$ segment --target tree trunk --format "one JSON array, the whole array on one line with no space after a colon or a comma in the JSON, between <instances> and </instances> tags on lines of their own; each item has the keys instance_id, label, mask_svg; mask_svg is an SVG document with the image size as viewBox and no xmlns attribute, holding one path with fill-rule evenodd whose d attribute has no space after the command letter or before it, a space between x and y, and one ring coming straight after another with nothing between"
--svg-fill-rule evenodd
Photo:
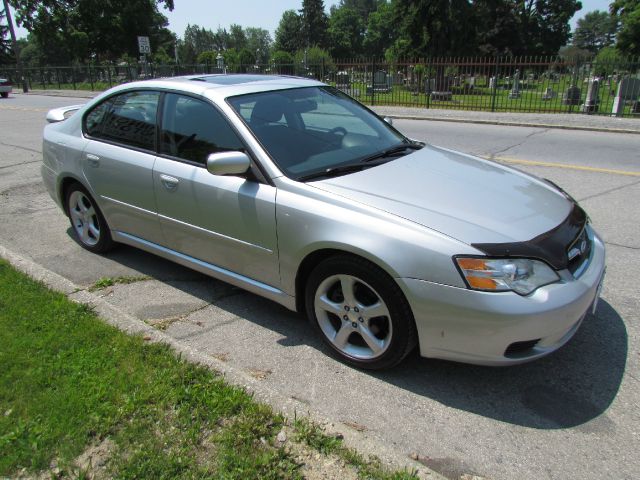
<instances>
[{"instance_id":1,"label":"tree trunk","mask_svg":"<svg viewBox=\"0 0 640 480\"><path fill-rule=\"evenodd\" d=\"M24 93L28 92L28 86L25 78L23 74L22 63L20 57L20 53L14 26L10 9L9 8L8 0L3 0L4 8L5 13L10 33L12 44L12 46L16 60L17 73L20 78L22 82L22 87Z\"/></svg>"}]
</instances>

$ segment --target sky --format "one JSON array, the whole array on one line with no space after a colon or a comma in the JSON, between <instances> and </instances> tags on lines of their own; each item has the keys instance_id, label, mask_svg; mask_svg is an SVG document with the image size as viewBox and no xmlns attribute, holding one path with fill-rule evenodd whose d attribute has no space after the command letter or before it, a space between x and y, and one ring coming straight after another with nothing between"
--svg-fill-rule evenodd
<instances>
[{"instance_id":1,"label":"sky","mask_svg":"<svg viewBox=\"0 0 640 480\"><path fill-rule=\"evenodd\" d=\"M219 26L228 29L229 25L235 23L245 27L260 27L268 30L274 39L276 29L283 12L289 9L299 10L303 0L234 0L230 1L174 0L175 7L172 12L162 10L169 20L169 29L176 33L181 38L188 24L195 24L215 31ZM599 10L607 10L612 0L582 0L583 8L574 17L571 22L572 27L575 28L576 21L590 11ZM337 5L340 0L325 0L325 5L327 12L332 5ZM20 38L26 37L27 33L24 29L19 28L17 32Z\"/></svg>"}]
</instances>

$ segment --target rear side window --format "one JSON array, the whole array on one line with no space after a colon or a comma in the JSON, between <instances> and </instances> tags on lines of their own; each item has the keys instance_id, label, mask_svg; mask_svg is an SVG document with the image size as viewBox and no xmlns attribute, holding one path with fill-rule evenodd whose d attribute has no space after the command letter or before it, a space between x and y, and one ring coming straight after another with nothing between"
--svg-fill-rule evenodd
<instances>
[{"instance_id":1,"label":"rear side window","mask_svg":"<svg viewBox=\"0 0 640 480\"><path fill-rule=\"evenodd\" d=\"M156 118L160 94L156 92L139 91L141 92L130 92L119 95L100 105L88 113L85 119L85 132L95 138L102 139L138 148L149 150L155 150Z\"/></svg>"},{"instance_id":2,"label":"rear side window","mask_svg":"<svg viewBox=\"0 0 640 480\"><path fill-rule=\"evenodd\" d=\"M203 101L187 96L176 94L166 94L163 112L160 153L205 165L207 157L211 154L219 152L245 150L244 146L223 115L211 105Z\"/></svg>"},{"instance_id":3,"label":"rear side window","mask_svg":"<svg viewBox=\"0 0 640 480\"><path fill-rule=\"evenodd\" d=\"M102 129L102 123L109 108L110 101L102 103L96 107L87 114L85 118L85 132L89 135L95 137L99 137L101 133Z\"/></svg>"}]
</instances>

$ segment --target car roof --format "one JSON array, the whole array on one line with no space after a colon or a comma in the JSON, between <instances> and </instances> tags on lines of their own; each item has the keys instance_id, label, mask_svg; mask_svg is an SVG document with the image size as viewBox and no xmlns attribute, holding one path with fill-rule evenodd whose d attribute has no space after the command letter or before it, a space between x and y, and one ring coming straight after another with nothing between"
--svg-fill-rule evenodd
<instances>
[{"instance_id":1,"label":"car roof","mask_svg":"<svg viewBox=\"0 0 640 480\"><path fill-rule=\"evenodd\" d=\"M299 77L280 75L236 74L203 74L139 81L121 85L116 89L151 88L178 90L223 99L231 96L276 90L326 85L316 80Z\"/></svg>"}]
</instances>

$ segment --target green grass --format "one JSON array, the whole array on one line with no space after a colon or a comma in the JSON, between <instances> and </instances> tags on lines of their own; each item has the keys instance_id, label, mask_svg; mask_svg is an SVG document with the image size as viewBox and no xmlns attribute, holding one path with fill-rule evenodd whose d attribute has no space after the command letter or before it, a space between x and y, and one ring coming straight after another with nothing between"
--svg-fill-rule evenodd
<instances>
[{"instance_id":1,"label":"green grass","mask_svg":"<svg viewBox=\"0 0 640 480\"><path fill-rule=\"evenodd\" d=\"M276 441L277 434L287 423L285 418L255 401L242 389L228 385L214 372L179 359L167 346L147 343L139 336L129 336L102 322L90 308L73 302L27 277L0 259L0 477L49 472L53 461L63 476L83 478L91 475L90 471L79 469L75 460L90 446L109 445L104 475L119 478L145 478L298 479L303 471L291 452ZM307 420L297 420L291 425L293 441L323 454L339 456L363 478L403 480L416 477L406 472L388 472L376 458L365 459L356 452L343 446L341 439L325 435L321 428ZM117 279L103 279L99 285L113 284Z\"/></svg>"},{"instance_id":2,"label":"green grass","mask_svg":"<svg viewBox=\"0 0 640 480\"><path fill-rule=\"evenodd\" d=\"M121 276L119 277L103 277L96 281L88 290L92 292L106 288L118 284L129 284L148 280L151 278L147 276Z\"/></svg>"},{"instance_id":3,"label":"green grass","mask_svg":"<svg viewBox=\"0 0 640 480\"><path fill-rule=\"evenodd\" d=\"M110 437L116 446L109 464L110 476L164 478L215 476L219 478L299 478L298 467L283 449L274 447L272 441L285 420L237 388L229 386L207 369L192 365L176 357L166 346L145 344L143 339L126 335L100 321L90 309L73 303L60 294L52 292L0 262L0 437L0 476L13 476L22 468L35 472L46 470L52 460L70 470L72 461L89 445Z\"/></svg>"}]
</instances>

